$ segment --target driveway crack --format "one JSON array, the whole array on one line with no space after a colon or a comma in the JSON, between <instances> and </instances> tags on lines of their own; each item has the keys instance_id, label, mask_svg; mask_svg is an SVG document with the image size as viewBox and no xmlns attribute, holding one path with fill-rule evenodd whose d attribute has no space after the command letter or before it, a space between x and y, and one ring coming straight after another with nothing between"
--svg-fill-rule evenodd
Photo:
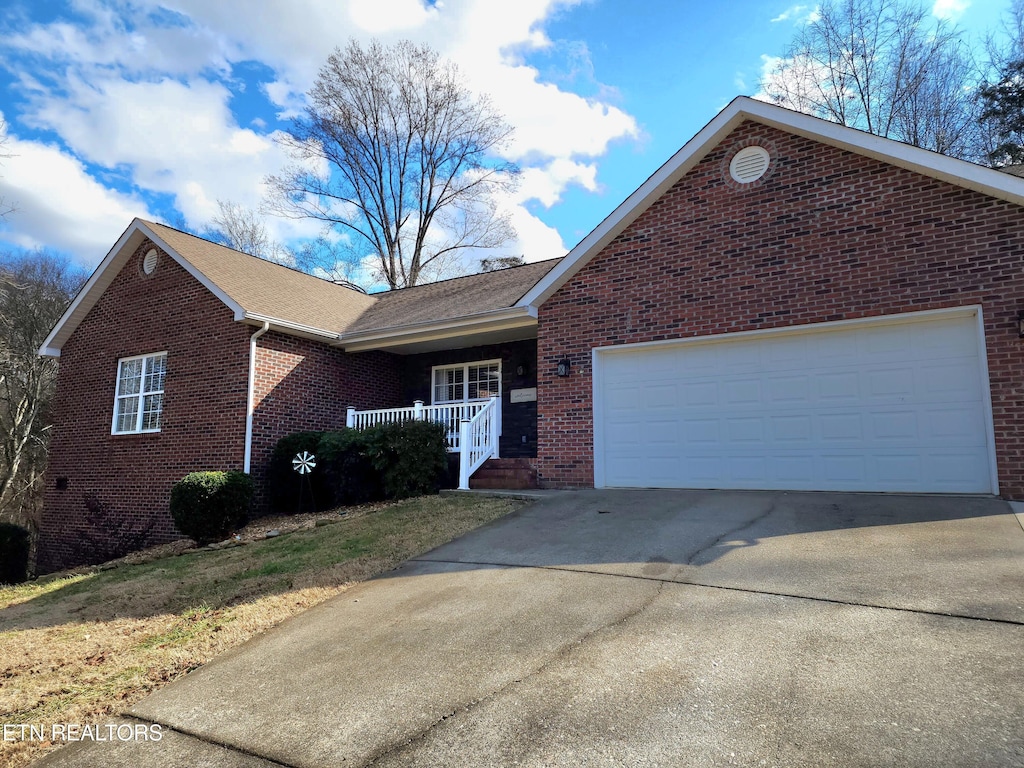
<instances>
[{"instance_id":1,"label":"driveway crack","mask_svg":"<svg viewBox=\"0 0 1024 768\"><path fill-rule=\"evenodd\" d=\"M776 505L773 500L765 511L744 522L738 526L727 531L718 536L714 541L701 548L688 557L685 562L686 565L700 565L705 563L696 562L701 555L710 550L716 547L724 541L734 538L736 534L753 527L771 515L776 510ZM756 540L745 539L745 546L755 546Z\"/></svg>"},{"instance_id":2,"label":"driveway crack","mask_svg":"<svg viewBox=\"0 0 1024 768\"><path fill-rule=\"evenodd\" d=\"M524 683L543 673L568 657L596 635L610 628L622 625L643 612L662 594L667 582L654 582L658 585L651 595L635 607L615 619L598 626L560 647L543 663L527 673L484 695L446 713L417 733L399 743L384 747L363 764L364 768L378 764L381 760L422 742L437 728L458 715L469 713L500 696L511 689ZM570 573L581 573L578 571L563 571Z\"/></svg>"}]
</instances>

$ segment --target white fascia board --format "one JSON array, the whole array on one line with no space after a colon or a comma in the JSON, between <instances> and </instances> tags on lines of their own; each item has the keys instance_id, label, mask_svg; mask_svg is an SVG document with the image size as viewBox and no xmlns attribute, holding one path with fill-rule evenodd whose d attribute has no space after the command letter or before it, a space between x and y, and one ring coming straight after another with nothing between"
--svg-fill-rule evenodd
<instances>
[{"instance_id":1,"label":"white fascia board","mask_svg":"<svg viewBox=\"0 0 1024 768\"><path fill-rule=\"evenodd\" d=\"M460 337L472 333L482 333L536 325L536 310L529 307L514 306L480 313L450 320L425 322L379 330L340 334L335 343L348 351L365 351L403 345L423 341Z\"/></svg>"},{"instance_id":2,"label":"white fascia board","mask_svg":"<svg viewBox=\"0 0 1024 768\"><path fill-rule=\"evenodd\" d=\"M38 350L39 355L49 357L59 357L62 346L111 282L123 264L118 262L116 269L112 267L129 243L140 231L141 222L136 217L126 229L93 272L57 322Z\"/></svg>"},{"instance_id":3,"label":"white fascia board","mask_svg":"<svg viewBox=\"0 0 1024 768\"><path fill-rule=\"evenodd\" d=\"M1024 179L996 170L882 137L747 97L737 97L674 155L589 234L553 269L522 297L517 305L538 307L714 148L745 119L865 156L955 185L1024 206Z\"/></svg>"},{"instance_id":4,"label":"white fascia board","mask_svg":"<svg viewBox=\"0 0 1024 768\"><path fill-rule=\"evenodd\" d=\"M741 106L744 117L778 129L872 158L899 167L1019 205L1024 205L1024 179L1007 173L828 121L751 99L744 99Z\"/></svg>"}]
</instances>

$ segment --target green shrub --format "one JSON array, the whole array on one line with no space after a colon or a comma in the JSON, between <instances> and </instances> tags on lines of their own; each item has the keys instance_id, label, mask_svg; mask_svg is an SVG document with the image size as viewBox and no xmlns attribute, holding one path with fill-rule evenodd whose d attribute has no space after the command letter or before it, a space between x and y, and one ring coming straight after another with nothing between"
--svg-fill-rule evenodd
<instances>
[{"instance_id":1,"label":"green shrub","mask_svg":"<svg viewBox=\"0 0 1024 768\"><path fill-rule=\"evenodd\" d=\"M360 504L384 498L381 475L370 460L367 450L367 433L350 429L323 433L317 447L318 465L322 462L323 482L330 498L331 506Z\"/></svg>"},{"instance_id":2,"label":"green shrub","mask_svg":"<svg viewBox=\"0 0 1024 768\"><path fill-rule=\"evenodd\" d=\"M388 498L401 498L437 492L447 480L448 470L446 431L441 425L420 421L408 421L377 426L361 431L346 429L328 432L300 432L282 438L275 447L268 468L268 496L275 511L284 514L297 513L300 496L308 500L309 492L303 488L304 479L293 470L292 461L296 454L306 450L316 456L317 465L308 476L317 510L323 510L342 505L350 505Z\"/></svg>"},{"instance_id":3,"label":"green shrub","mask_svg":"<svg viewBox=\"0 0 1024 768\"><path fill-rule=\"evenodd\" d=\"M30 535L28 530L23 527L9 523L0 523L0 584L16 584L26 580L30 545Z\"/></svg>"},{"instance_id":4,"label":"green shrub","mask_svg":"<svg viewBox=\"0 0 1024 768\"><path fill-rule=\"evenodd\" d=\"M399 499L420 495L437 493L444 482L448 472L446 430L442 425L423 421L409 421L400 423L381 425L364 431L368 455L373 466L380 474L385 498Z\"/></svg>"},{"instance_id":5,"label":"green shrub","mask_svg":"<svg viewBox=\"0 0 1024 768\"><path fill-rule=\"evenodd\" d=\"M171 493L170 510L175 523L182 533L202 544L223 539L245 522L253 493L253 483L249 475L235 471L223 472L192 472L173 486Z\"/></svg>"},{"instance_id":6,"label":"green shrub","mask_svg":"<svg viewBox=\"0 0 1024 768\"><path fill-rule=\"evenodd\" d=\"M335 505L332 491L328 483L324 466L321 460L319 444L324 432L309 431L291 434L280 439L275 446L267 471L268 500L272 509L279 514L295 514L300 512L299 503L301 497L304 505L315 505L316 509L328 509ZM294 470L292 462L296 455L305 451L317 456L317 466L305 479ZM310 497L310 487L312 491L312 501ZM304 486L307 479L310 485Z\"/></svg>"}]
</instances>

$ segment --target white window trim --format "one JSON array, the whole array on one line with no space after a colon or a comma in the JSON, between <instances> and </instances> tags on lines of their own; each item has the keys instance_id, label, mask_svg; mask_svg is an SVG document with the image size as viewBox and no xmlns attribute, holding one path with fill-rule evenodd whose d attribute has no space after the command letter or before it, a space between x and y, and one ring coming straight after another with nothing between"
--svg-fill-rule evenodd
<instances>
[{"instance_id":1,"label":"white window trim","mask_svg":"<svg viewBox=\"0 0 1024 768\"><path fill-rule=\"evenodd\" d=\"M503 390L503 376L501 359L495 359L471 361L462 363L432 366L430 377L430 393L432 405L437 405L453 403L485 402L490 398L467 398L469 381L468 368L496 364L498 369L497 419L499 435L502 435L503 421L501 405ZM435 376L437 370L448 370L463 368L463 388L464 398L455 400L435 400Z\"/></svg>"},{"instance_id":2,"label":"white window trim","mask_svg":"<svg viewBox=\"0 0 1024 768\"><path fill-rule=\"evenodd\" d=\"M469 377L468 368L477 367L497 364L498 370L498 398L500 403L502 392L502 372L500 359L489 359L491 360L472 361L463 363L432 366L430 379L431 401L432 405L467 402L484 402L490 398L468 398ZM463 397L452 400L437 400L435 396L436 388L435 380L437 370L452 370L463 368Z\"/></svg>"},{"instance_id":3,"label":"white window trim","mask_svg":"<svg viewBox=\"0 0 1024 768\"><path fill-rule=\"evenodd\" d=\"M144 399L146 395L164 394L166 389L154 390L147 392L143 389L145 381L145 363L143 363L142 381L137 395L122 395L120 391L121 375L120 375L122 364L136 360L145 360L149 358L166 357L167 351L163 351L146 354L119 358L115 372L115 394L111 426L111 435L123 435L157 433L161 431L159 427L154 429L141 429L144 412ZM119 401L125 398L139 396L139 403L136 416L135 428L130 430L117 431ZM161 405L161 417L163 408Z\"/></svg>"}]
</instances>

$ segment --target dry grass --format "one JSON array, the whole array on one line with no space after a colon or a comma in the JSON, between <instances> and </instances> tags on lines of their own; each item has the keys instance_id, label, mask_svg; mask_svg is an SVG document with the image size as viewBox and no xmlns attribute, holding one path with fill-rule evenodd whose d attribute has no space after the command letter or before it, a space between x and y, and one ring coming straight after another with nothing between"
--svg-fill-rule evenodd
<instances>
[{"instance_id":1,"label":"dry grass","mask_svg":"<svg viewBox=\"0 0 1024 768\"><path fill-rule=\"evenodd\" d=\"M249 538L261 536L266 528L305 527L289 534L217 551L200 550L102 570L63 576L0 590L0 724L92 723L123 711L143 696L290 616L342 592L352 584L391 569L402 562L514 510L522 503L508 499L455 496L424 498L357 509L345 517L329 516L332 524L316 526L313 518L261 521L246 532ZM52 745L29 741L0 742L0 765L20 766L40 757Z\"/></svg>"}]
</instances>

